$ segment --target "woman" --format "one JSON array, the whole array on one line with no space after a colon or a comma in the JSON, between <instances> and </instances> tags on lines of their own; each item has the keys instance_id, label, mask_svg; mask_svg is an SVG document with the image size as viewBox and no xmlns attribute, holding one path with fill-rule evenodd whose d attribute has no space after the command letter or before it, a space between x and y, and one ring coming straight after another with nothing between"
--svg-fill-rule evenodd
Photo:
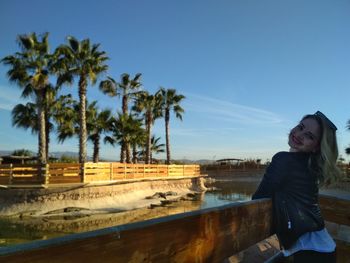
<instances>
[{"instance_id":1,"label":"woman","mask_svg":"<svg viewBox=\"0 0 350 263\"><path fill-rule=\"evenodd\" d=\"M336 164L338 153L336 138L336 126L322 113L318 111L316 113L304 116L298 125L290 131L288 143L290 148L289 152L280 152L274 155L257 190L252 198L273 198L273 226L282 247L284 256L292 258L293 262L319 262L336 262L335 249L335 244L325 228L318 202L318 186L327 185L336 180L339 174Z\"/></svg>"}]
</instances>

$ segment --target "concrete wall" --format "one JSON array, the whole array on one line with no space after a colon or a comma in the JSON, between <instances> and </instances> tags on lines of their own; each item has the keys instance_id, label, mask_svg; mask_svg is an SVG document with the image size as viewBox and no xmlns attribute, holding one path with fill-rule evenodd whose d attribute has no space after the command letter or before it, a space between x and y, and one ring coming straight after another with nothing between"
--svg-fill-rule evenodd
<instances>
[{"instance_id":1,"label":"concrete wall","mask_svg":"<svg viewBox=\"0 0 350 263\"><path fill-rule=\"evenodd\" d=\"M169 197L170 199L182 196L194 191L205 191L204 180L200 177L193 178L147 180L115 184L111 185L95 186L88 185L77 187L73 187L41 189L0 189L0 216L38 216L64 209L71 208L75 208L78 210L86 210L86 213L97 212L109 212L134 209L144 207L158 201L154 199L146 199L147 196L151 196L158 192L171 192L176 193Z\"/></svg>"}]
</instances>

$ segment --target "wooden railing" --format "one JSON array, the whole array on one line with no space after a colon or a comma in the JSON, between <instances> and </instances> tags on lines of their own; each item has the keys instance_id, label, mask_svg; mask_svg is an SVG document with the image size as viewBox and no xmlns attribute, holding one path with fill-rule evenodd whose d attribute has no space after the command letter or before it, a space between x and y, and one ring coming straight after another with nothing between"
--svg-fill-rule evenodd
<instances>
[{"instance_id":1,"label":"wooden railing","mask_svg":"<svg viewBox=\"0 0 350 263\"><path fill-rule=\"evenodd\" d=\"M246 175L261 175L265 172L266 166L267 165L259 165L251 166L253 165L248 166L242 165L245 163L243 163L239 165L229 164L210 164L202 165L200 166L201 172L202 174L206 174L210 176L234 175L239 175L237 176ZM350 181L350 165L348 164L340 164L338 166L343 174L343 176L342 180L345 181Z\"/></svg>"},{"instance_id":2,"label":"wooden railing","mask_svg":"<svg viewBox=\"0 0 350 263\"><path fill-rule=\"evenodd\" d=\"M7 262L121 262L185 262L218 263L236 253L246 249L250 246L259 242L272 235L272 204L270 199L261 199L242 203L233 203L228 205L191 212L129 224L111 227L86 233L75 234L49 240L35 241L31 243L4 248L0 248L0 262ZM350 225L350 201L321 195L320 202L326 220L341 224ZM342 252L341 256L347 260L350 256L350 248L345 248Z\"/></svg>"},{"instance_id":3,"label":"wooden railing","mask_svg":"<svg viewBox=\"0 0 350 263\"><path fill-rule=\"evenodd\" d=\"M102 162L100 163L85 163L82 168L79 163L52 163L44 166L34 165L18 165L6 164L0 165L0 185L30 185L53 184L76 183L106 182L108 181L125 180L149 178L164 178L173 177L196 176L200 175L200 165L164 165L142 164L130 164L113 162L109 163Z\"/></svg>"},{"instance_id":4,"label":"wooden railing","mask_svg":"<svg viewBox=\"0 0 350 263\"><path fill-rule=\"evenodd\" d=\"M236 165L227 164L223 165L217 164L209 164L205 165L201 165L201 173L206 174L210 176L232 175L244 175L251 174L255 175L258 174L263 174L264 170L266 169L266 165L247 166L243 166L242 164L238 166Z\"/></svg>"}]
</instances>

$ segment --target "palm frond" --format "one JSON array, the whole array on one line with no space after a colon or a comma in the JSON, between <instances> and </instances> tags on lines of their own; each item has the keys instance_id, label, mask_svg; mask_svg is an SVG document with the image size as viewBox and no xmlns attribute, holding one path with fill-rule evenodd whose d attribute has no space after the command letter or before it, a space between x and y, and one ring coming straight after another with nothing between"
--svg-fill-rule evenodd
<instances>
[{"instance_id":1,"label":"palm frond","mask_svg":"<svg viewBox=\"0 0 350 263\"><path fill-rule=\"evenodd\" d=\"M69 47L75 52L77 53L80 52L80 44L78 40L74 37L73 36L69 36L68 35L67 40L69 44ZM65 53L69 51L66 49L61 50Z\"/></svg>"}]
</instances>

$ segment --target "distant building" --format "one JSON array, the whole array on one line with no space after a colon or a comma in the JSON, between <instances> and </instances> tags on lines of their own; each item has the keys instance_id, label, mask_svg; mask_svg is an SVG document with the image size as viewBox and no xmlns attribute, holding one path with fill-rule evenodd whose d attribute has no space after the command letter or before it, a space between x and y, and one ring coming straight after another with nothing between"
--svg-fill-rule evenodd
<instances>
[{"instance_id":1,"label":"distant building","mask_svg":"<svg viewBox=\"0 0 350 263\"><path fill-rule=\"evenodd\" d=\"M227 159L223 159L217 160L215 161L221 165L233 165L231 164L239 165L239 163L244 161L243 159L231 158L225 158Z\"/></svg>"},{"instance_id":2,"label":"distant building","mask_svg":"<svg viewBox=\"0 0 350 263\"><path fill-rule=\"evenodd\" d=\"M0 159L0 163L3 164L21 164L34 163L37 161L37 157L33 156L20 156L8 155L6 156L1 156Z\"/></svg>"}]
</instances>

